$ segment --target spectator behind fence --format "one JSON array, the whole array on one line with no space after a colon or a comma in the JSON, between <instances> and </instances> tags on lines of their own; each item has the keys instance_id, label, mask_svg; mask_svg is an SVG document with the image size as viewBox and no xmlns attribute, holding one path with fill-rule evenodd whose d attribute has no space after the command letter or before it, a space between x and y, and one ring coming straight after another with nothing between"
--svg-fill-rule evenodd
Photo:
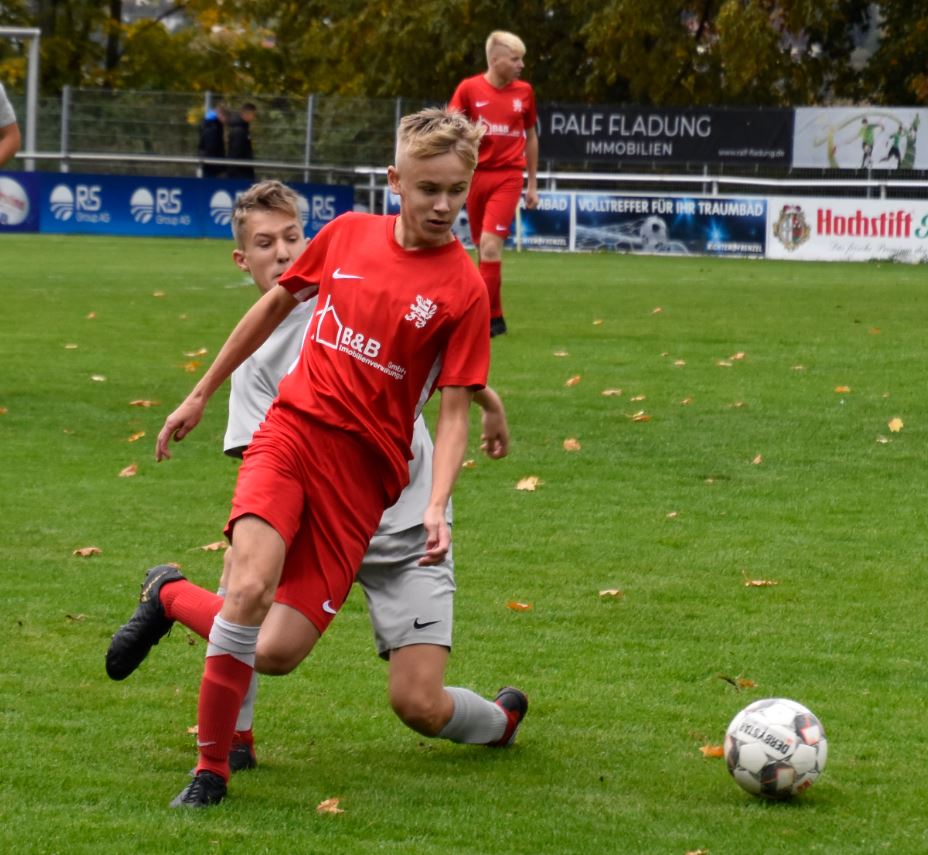
<instances>
[{"instance_id":1,"label":"spectator behind fence","mask_svg":"<svg viewBox=\"0 0 928 855\"><path fill-rule=\"evenodd\" d=\"M2 84L0 84L0 168L15 156L21 146L21 136L15 113Z\"/></svg>"},{"instance_id":2,"label":"spectator behind fence","mask_svg":"<svg viewBox=\"0 0 928 855\"><path fill-rule=\"evenodd\" d=\"M254 154L250 132L252 122L256 117L258 108L252 103L244 103L236 115L229 118L228 123L228 144L227 151L229 160L253 160ZM230 165L227 170L228 178L234 178L245 179L253 182L255 178L255 172L253 166L235 165Z\"/></svg>"},{"instance_id":3,"label":"spectator behind fence","mask_svg":"<svg viewBox=\"0 0 928 855\"><path fill-rule=\"evenodd\" d=\"M209 109L206 113L199 129L198 156L203 158L216 159L224 159L226 155L225 134L225 125L228 120L228 111L221 105L215 109ZM202 177L219 178L225 174L225 167L220 164L202 164Z\"/></svg>"}]
</instances>

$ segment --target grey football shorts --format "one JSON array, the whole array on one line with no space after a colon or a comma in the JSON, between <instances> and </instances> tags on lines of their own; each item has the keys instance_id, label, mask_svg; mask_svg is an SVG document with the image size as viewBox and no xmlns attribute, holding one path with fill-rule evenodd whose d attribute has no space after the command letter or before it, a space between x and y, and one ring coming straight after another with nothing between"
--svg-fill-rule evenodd
<instances>
[{"instance_id":1,"label":"grey football shorts","mask_svg":"<svg viewBox=\"0 0 928 855\"><path fill-rule=\"evenodd\" d=\"M452 635L454 582L452 553L450 549L442 564L420 567L417 562L425 552L426 531L421 525L401 532L373 537L356 579L365 593L378 654L387 660L391 650L415 644L430 644L451 647Z\"/></svg>"}]
</instances>

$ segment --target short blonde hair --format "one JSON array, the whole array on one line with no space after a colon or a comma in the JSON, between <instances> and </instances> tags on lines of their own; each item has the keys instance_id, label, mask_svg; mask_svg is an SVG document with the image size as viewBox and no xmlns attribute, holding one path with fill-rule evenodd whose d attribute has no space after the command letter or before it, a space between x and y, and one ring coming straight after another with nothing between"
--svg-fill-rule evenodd
<instances>
[{"instance_id":1,"label":"short blonde hair","mask_svg":"<svg viewBox=\"0 0 928 855\"><path fill-rule=\"evenodd\" d=\"M454 151L471 171L476 168L479 144L486 130L483 126L472 123L460 112L443 108L427 108L416 113L404 116L399 125L397 134L396 161L400 160L402 154L417 159L426 159Z\"/></svg>"},{"instance_id":2,"label":"short blonde hair","mask_svg":"<svg viewBox=\"0 0 928 855\"><path fill-rule=\"evenodd\" d=\"M488 64L490 64L494 47L503 47L523 57L526 52L526 47L523 41L516 35L510 32L504 31L494 31L489 36L486 42L486 55Z\"/></svg>"},{"instance_id":3,"label":"short blonde hair","mask_svg":"<svg viewBox=\"0 0 928 855\"><path fill-rule=\"evenodd\" d=\"M302 227L297 194L294 190L277 180L266 180L253 185L237 198L233 209L231 223L233 236L239 249L244 249L245 229L249 216L256 211L275 212L291 217Z\"/></svg>"}]
</instances>

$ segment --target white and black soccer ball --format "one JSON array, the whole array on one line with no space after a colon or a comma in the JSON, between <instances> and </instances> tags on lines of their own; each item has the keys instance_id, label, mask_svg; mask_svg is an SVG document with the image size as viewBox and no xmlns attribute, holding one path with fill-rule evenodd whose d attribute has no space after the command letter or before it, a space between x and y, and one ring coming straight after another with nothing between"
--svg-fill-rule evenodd
<instances>
[{"instance_id":1,"label":"white and black soccer ball","mask_svg":"<svg viewBox=\"0 0 928 855\"><path fill-rule=\"evenodd\" d=\"M662 218L655 216L649 216L642 222L639 235L642 242L643 249L648 250L658 250L666 244L668 240L668 231L666 223Z\"/></svg>"},{"instance_id":2,"label":"white and black soccer ball","mask_svg":"<svg viewBox=\"0 0 928 855\"><path fill-rule=\"evenodd\" d=\"M784 799L804 791L820 776L827 759L827 740L821 723L809 709L793 700L781 698L757 700L739 712L730 723L725 736L724 751L728 768L737 783L749 793L771 799Z\"/></svg>"}]
</instances>

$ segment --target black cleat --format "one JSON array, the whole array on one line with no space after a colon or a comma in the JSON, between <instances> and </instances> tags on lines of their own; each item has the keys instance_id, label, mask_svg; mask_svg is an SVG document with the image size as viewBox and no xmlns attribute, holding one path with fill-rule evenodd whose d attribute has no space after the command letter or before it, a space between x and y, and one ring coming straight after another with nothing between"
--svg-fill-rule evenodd
<instances>
[{"instance_id":1,"label":"black cleat","mask_svg":"<svg viewBox=\"0 0 928 855\"><path fill-rule=\"evenodd\" d=\"M238 730L233 734L233 740L228 757L231 773L253 769L257 767L257 761L253 743L243 738Z\"/></svg>"},{"instance_id":2,"label":"black cleat","mask_svg":"<svg viewBox=\"0 0 928 855\"><path fill-rule=\"evenodd\" d=\"M124 680L138 667L148 654L152 646L157 644L170 630L174 622L166 617L159 596L164 584L185 579L174 565L160 565L148 571L141 587L138 606L128 622L119 628L113 636L106 654L106 672L112 680Z\"/></svg>"},{"instance_id":3,"label":"black cleat","mask_svg":"<svg viewBox=\"0 0 928 855\"><path fill-rule=\"evenodd\" d=\"M490 319L490 336L491 338L507 333L507 326L504 317L500 316Z\"/></svg>"},{"instance_id":4,"label":"black cleat","mask_svg":"<svg viewBox=\"0 0 928 855\"><path fill-rule=\"evenodd\" d=\"M502 737L497 742L489 743L489 747L507 747L513 744L518 730L528 710L528 700L526 695L520 690L514 687L503 687L497 694L494 701L506 714L508 721L506 728Z\"/></svg>"},{"instance_id":5,"label":"black cleat","mask_svg":"<svg viewBox=\"0 0 928 855\"><path fill-rule=\"evenodd\" d=\"M227 793L227 786L225 780L219 775L207 770L201 770L195 774L193 779L169 805L173 808L203 808L220 803L225 797Z\"/></svg>"}]
</instances>

